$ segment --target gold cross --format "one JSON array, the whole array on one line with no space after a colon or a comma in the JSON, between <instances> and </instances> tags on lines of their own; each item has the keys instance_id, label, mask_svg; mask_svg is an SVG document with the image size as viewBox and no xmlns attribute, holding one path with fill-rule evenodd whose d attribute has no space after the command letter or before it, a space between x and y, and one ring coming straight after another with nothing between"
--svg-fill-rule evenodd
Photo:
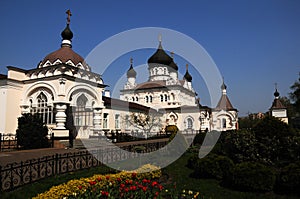
<instances>
[{"instance_id":1,"label":"gold cross","mask_svg":"<svg viewBox=\"0 0 300 199\"><path fill-rule=\"evenodd\" d=\"M67 24L70 24L70 18L72 15L71 11L68 9L66 12L67 16L68 14L67 19Z\"/></svg>"}]
</instances>

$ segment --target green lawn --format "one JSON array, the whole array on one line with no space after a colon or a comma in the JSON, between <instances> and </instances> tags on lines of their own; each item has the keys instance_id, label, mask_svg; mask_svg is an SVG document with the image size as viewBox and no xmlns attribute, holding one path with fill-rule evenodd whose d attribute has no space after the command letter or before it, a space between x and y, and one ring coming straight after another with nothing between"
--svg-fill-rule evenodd
<instances>
[{"instance_id":1,"label":"green lawn","mask_svg":"<svg viewBox=\"0 0 300 199\"><path fill-rule=\"evenodd\" d=\"M206 198L223 198L221 199L247 198L251 199L256 198L276 198L280 199L289 198L296 198L298 197L285 196L277 195L273 193L264 193L266 194L253 193L234 191L223 187L219 185L219 181L210 179L196 179L191 176L192 170L186 167L187 161L191 154L192 153L186 153L179 159L167 167L162 169L164 176L167 180L166 181L166 188L170 190L174 189L174 185L175 181L177 190L187 190L198 191ZM32 184L24 186L18 189L11 192L5 193L1 193L0 197L1 199L8 198L10 199L17 198L23 199L32 197L47 190L51 187L68 181L72 179L91 176L95 174L102 174L114 172L113 170L104 166L102 166L97 168L93 168L76 172L48 178Z\"/></svg>"}]
</instances>

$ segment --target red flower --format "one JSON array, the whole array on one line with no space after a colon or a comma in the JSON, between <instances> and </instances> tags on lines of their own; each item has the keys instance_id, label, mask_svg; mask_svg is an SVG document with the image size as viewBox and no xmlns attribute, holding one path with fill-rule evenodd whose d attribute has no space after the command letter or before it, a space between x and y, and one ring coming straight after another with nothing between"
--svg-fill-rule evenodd
<instances>
[{"instance_id":1,"label":"red flower","mask_svg":"<svg viewBox=\"0 0 300 199\"><path fill-rule=\"evenodd\" d=\"M125 187L125 184L120 184L120 187L123 188Z\"/></svg>"},{"instance_id":2,"label":"red flower","mask_svg":"<svg viewBox=\"0 0 300 199\"><path fill-rule=\"evenodd\" d=\"M147 187L145 186L143 186L142 189L145 193L147 189Z\"/></svg>"},{"instance_id":3,"label":"red flower","mask_svg":"<svg viewBox=\"0 0 300 199\"><path fill-rule=\"evenodd\" d=\"M120 182L123 180L121 178L117 178L117 181Z\"/></svg>"},{"instance_id":4,"label":"red flower","mask_svg":"<svg viewBox=\"0 0 300 199\"><path fill-rule=\"evenodd\" d=\"M109 193L105 191L101 191L101 195L103 196L107 196L106 197L110 194Z\"/></svg>"},{"instance_id":5,"label":"red flower","mask_svg":"<svg viewBox=\"0 0 300 199\"><path fill-rule=\"evenodd\" d=\"M89 184L91 185L95 185L96 183L96 181L90 181Z\"/></svg>"},{"instance_id":6,"label":"red flower","mask_svg":"<svg viewBox=\"0 0 300 199\"><path fill-rule=\"evenodd\" d=\"M130 186L130 190L133 191L134 191L138 188L135 186Z\"/></svg>"},{"instance_id":7,"label":"red flower","mask_svg":"<svg viewBox=\"0 0 300 199\"><path fill-rule=\"evenodd\" d=\"M109 180L110 178L110 176L106 176L106 179Z\"/></svg>"},{"instance_id":8,"label":"red flower","mask_svg":"<svg viewBox=\"0 0 300 199\"><path fill-rule=\"evenodd\" d=\"M125 188L124 191L127 192L130 190L127 188Z\"/></svg>"},{"instance_id":9,"label":"red flower","mask_svg":"<svg viewBox=\"0 0 300 199\"><path fill-rule=\"evenodd\" d=\"M156 191L155 196L158 196L159 194L159 192L157 192Z\"/></svg>"},{"instance_id":10,"label":"red flower","mask_svg":"<svg viewBox=\"0 0 300 199\"><path fill-rule=\"evenodd\" d=\"M143 183L147 183L149 181L147 179L143 179L142 181Z\"/></svg>"},{"instance_id":11,"label":"red flower","mask_svg":"<svg viewBox=\"0 0 300 199\"><path fill-rule=\"evenodd\" d=\"M159 184L155 181L153 181L151 185L152 185L153 188L155 186Z\"/></svg>"},{"instance_id":12,"label":"red flower","mask_svg":"<svg viewBox=\"0 0 300 199\"><path fill-rule=\"evenodd\" d=\"M158 185L159 190L161 191L163 188L163 186L162 185Z\"/></svg>"},{"instance_id":13,"label":"red flower","mask_svg":"<svg viewBox=\"0 0 300 199\"><path fill-rule=\"evenodd\" d=\"M83 187L81 185L78 186L78 187L80 191Z\"/></svg>"},{"instance_id":14,"label":"red flower","mask_svg":"<svg viewBox=\"0 0 300 199\"><path fill-rule=\"evenodd\" d=\"M101 179L103 178L99 177L97 179L99 182L103 180Z\"/></svg>"},{"instance_id":15,"label":"red flower","mask_svg":"<svg viewBox=\"0 0 300 199\"><path fill-rule=\"evenodd\" d=\"M131 175L132 179L135 179L137 175L137 173L132 173L132 177Z\"/></svg>"}]
</instances>

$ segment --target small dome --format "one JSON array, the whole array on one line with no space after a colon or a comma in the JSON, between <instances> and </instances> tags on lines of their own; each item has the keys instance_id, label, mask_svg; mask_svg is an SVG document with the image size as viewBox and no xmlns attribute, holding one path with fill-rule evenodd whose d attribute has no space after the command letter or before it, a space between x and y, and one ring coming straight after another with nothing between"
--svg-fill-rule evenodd
<instances>
[{"instance_id":1,"label":"small dome","mask_svg":"<svg viewBox=\"0 0 300 199\"><path fill-rule=\"evenodd\" d=\"M276 97L279 97L280 94L276 88L276 92L275 90L274 95Z\"/></svg>"},{"instance_id":2,"label":"small dome","mask_svg":"<svg viewBox=\"0 0 300 199\"><path fill-rule=\"evenodd\" d=\"M135 78L137 74L135 70L133 68L132 63L128 71L127 72L127 78L132 77L134 77Z\"/></svg>"},{"instance_id":3,"label":"small dome","mask_svg":"<svg viewBox=\"0 0 300 199\"><path fill-rule=\"evenodd\" d=\"M188 70L187 70L184 76L184 80L185 79L189 82L193 81L192 80L192 76L189 74Z\"/></svg>"},{"instance_id":4,"label":"small dome","mask_svg":"<svg viewBox=\"0 0 300 199\"><path fill-rule=\"evenodd\" d=\"M224 90L227 88L227 87L224 82L224 80L221 86L221 89Z\"/></svg>"},{"instance_id":5,"label":"small dome","mask_svg":"<svg viewBox=\"0 0 300 199\"><path fill-rule=\"evenodd\" d=\"M176 63L172 60L172 61L169 65L170 67L176 71L178 71L178 67Z\"/></svg>"},{"instance_id":6,"label":"small dome","mask_svg":"<svg viewBox=\"0 0 300 199\"><path fill-rule=\"evenodd\" d=\"M161 64L168 65L172 62L172 58L164 51L162 47L161 42L160 42L159 46L156 52L148 59L148 63L156 63Z\"/></svg>"},{"instance_id":7,"label":"small dome","mask_svg":"<svg viewBox=\"0 0 300 199\"><path fill-rule=\"evenodd\" d=\"M66 28L62 31L61 35L64 41L65 40L71 40L73 38L73 34L71 30L70 29L69 24L67 24Z\"/></svg>"}]
</instances>

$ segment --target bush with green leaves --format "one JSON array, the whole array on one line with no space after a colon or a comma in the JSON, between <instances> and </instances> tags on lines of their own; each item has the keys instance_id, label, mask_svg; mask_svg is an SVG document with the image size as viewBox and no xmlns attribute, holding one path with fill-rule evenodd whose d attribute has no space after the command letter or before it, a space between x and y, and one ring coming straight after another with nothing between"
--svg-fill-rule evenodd
<instances>
[{"instance_id":1,"label":"bush with green leaves","mask_svg":"<svg viewBox=\"0 0 300 199\"><path fill-rule=\"evenodd\" d=\"M300 195L300 162L298 161L299 162L289 164L283 168L277 178L276 182L276 186L275 191L281 193L292 193Z\"/></svg>"},{"instance_id":2,"label":"bush with green leaves","mask_svg":"<svg viewBox=\"0 0 300 199\"><path fill-rule=\"evenodd\" d=\"M224 178L224 183L237 190L246 191L263 192L272 191L275 184L276 177L276 173L274 169L272 168L259 163L251 162L243 162L245 163L236 164L232 171L231 175L226 178Z\"/></svg>"},{"instance_id":3,"label":"bush with green leaves","mask_svg":"<svg viewBox=\"0 0 300 199\"><path fill-rule=\"evenodd\" d=\"M46 125L43 122L42 118L37 114L31 115L33 114L27 113L22 115L22 116L18 118L18 129L16 130L17 142L19 146L23 149L29 149L46 148L50 146L47 136L48 134L48 129Z\"/></svg>"},{"instance_id":4,"label":"bush with green leaves","mask_svg":"<svg viewBox=\"0 0 300 199\"><path fill-rule=\"evenodd\" d=\"M209 154L209 155L201 159L196 159L195 157L189 161L190 165L194 170L193 175L193 176L197 178L210 178L221 179L224 177L228 177L226 176L231 175L232 169L234 166L233 161L227 157L214 154Z\"/></svg>"}]
</instances>

